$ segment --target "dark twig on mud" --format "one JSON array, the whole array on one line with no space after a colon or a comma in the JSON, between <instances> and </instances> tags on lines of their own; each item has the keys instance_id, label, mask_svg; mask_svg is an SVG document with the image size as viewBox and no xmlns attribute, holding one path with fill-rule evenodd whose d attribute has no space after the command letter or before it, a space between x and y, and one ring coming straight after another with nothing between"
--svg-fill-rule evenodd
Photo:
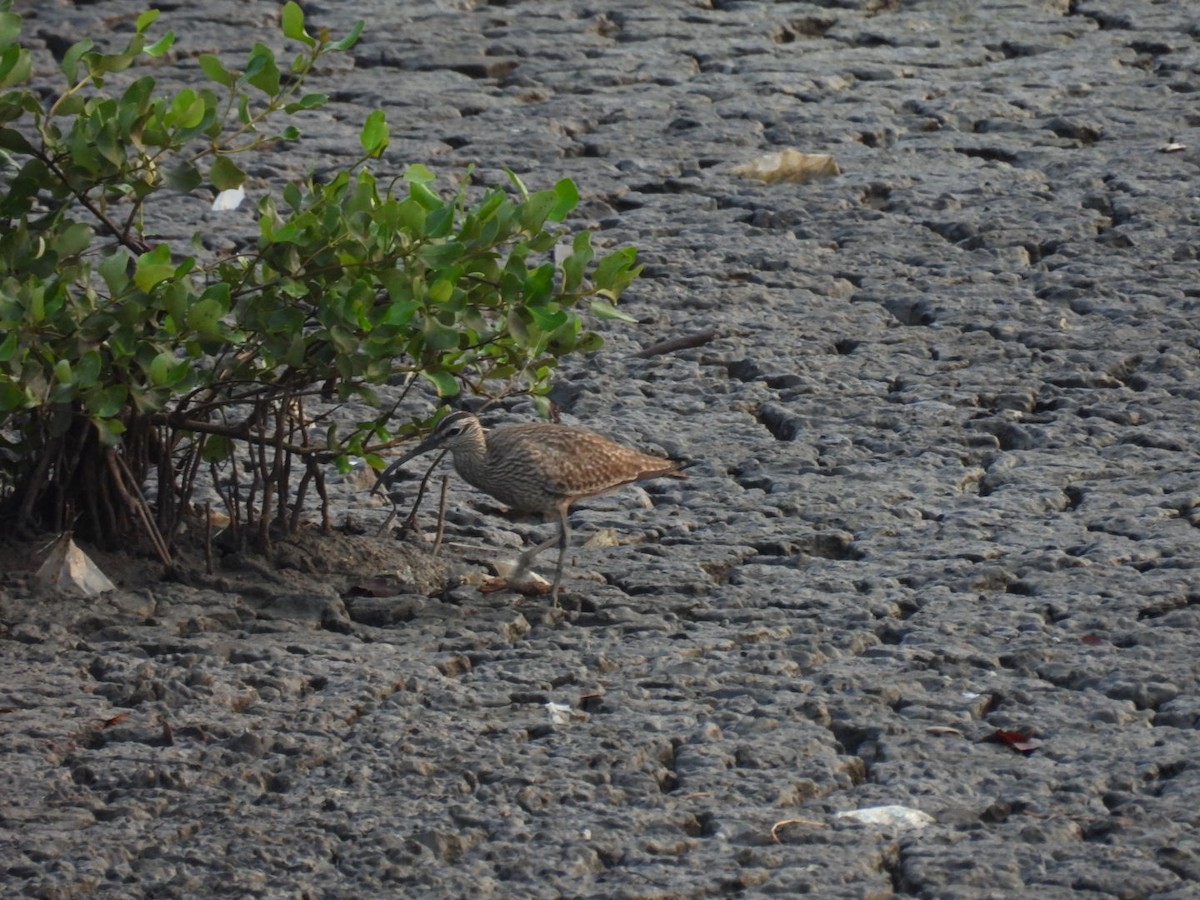
<instances>
[{"instance_id":1,"label":"dark twig on mud","mask_svg":"<svg viewBox=\"0 0 1200 900\"><path fill-rule=\"evenodd\" d=\"M444 475L442 481L436 532L434 544L432 552L432 556L436 558L444 537L445 517L447 502L448 484L449 480L448 476Z\"/></svg>"},{"instance_id":2,"label":"dark twig on mud","mask_svg":"<svg viewBox=\"0 0 1200 900\"><path fill-rule=\"evenodd\" d=\"M656 343L631 355L632 358L649 358L674 352L679 350L688 349L708 343L718 337L718 329L710 328L696 333L666 340Z\"/></svg>"}]
</instances>

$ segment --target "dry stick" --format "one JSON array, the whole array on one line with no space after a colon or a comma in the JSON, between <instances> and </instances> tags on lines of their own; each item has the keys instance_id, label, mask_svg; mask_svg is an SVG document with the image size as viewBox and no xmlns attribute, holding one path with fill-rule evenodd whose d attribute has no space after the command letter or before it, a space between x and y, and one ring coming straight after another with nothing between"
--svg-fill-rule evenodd
<instances>
[{"instance_id":1,"label":"dry stick","mask_svg":"<svg viewBox=\"0 0 1200 900\"><path fill-rule=\"evenodd\" d=\"M313 470L315 474L315 485L322 502L321 510L322 520L322 532L328 534L332 529L332 519L330 509L330 499L323 474L314 460L309 460L308 464Z\"/></svg>"},{"instance_id":2,"label":"dry stick","mask_svg":"<svg viewBox=\"0 0 1200 900\"><path fill-rule=\"evenodd\" d=\"M436 558L443 540L445 523L445 515L447 502L448 482L448 476L443 475L440 497L437 525L434 546L432 552L432 556Z\"/></svg>"},{"instance_id":3,"label":"dry stick","mask_svg":"<svg viewBox=\"0 0 1200 900\"><path fill-rule=\"evenodd\" d=\"M191 499L194 493L195 481L203 456L207 439L207 435L200 435L198 441L192 452L186 456L177 486L179 490L178 503L181 509L186 510L192 507ZM172 541L178 536L178 532L184 521L183 514L175 516L171 537ZM164 453L169 454L175 440L167 443ZM210 506L212 501L207 501Z\"/></svg>"},{"instance_id":4,"label":"dry stick","mask_svg":"<svg viewBox=\"0 0 1200 900\"><path fill-rule=\"evenodd\" d=\"M206 574L213 575L212 528L212 507L211 500L206 500L205 505L205 519L204 542L205 554Z\"/></svg>"},{"instance_id":5,"label":"dry stick","mask_svg":"<svg viewBox=\"0 0 1200 900\"><path fill-rule=\"evenodd\" d=\"M824 823L817 821L799 818L792 818L790 819L785 819L775 823L770 830L770 835L773 842L778 843L782 843L779 837L780 830L787 826L796 825L803 825L815 828L823 828L827 827Z\"/></svg>"},{"instance_id":6,"label":"dry stick","mask_svg":"<svg viewBox=\"0 0 1200 900\"><path fill-rule=\"evenodd\" d=\"M402 532L414 527L417 513L425 492L429 480L437 466L448 451L443 449L434 460L421 480L413 506L407 518L401 526ZM392 520L397 514L398 509L397 505L393 499L393 507L392 511L380 528L378 534L382 534Z\"/></svg>"},{"instance_id":7,"label":"dry stick","mask_svg":"<svg viewBox=\"0 0 1200 900\"><path fill-rule=\"evenodd\" d=\"M95 463L90 459L82 462L83 478L96 485L96 489L87 491L84 498L87 512L98 533L118 534L121 530L117 519L111 492L106 482L95 469ZM72 504L67 502L65 521L58 523L60 529L74 530L77 524ZM68 469L60 451L57 465L60 472ZM73 465L68 468L72 473L72 479L79 477L81 467ZM102 508L100 500L105 501Z\"/></svg>"},{"instance_id":8,"label":"dry stick","mask_svg":"<svg viewBox=\"0 0 1200 900\"><path fill-rule=\"evenodd\" d=\"M412 510L402 526L402 530L407 530L415 527L416 515L423 498L428 482L434 471L437 466L448 451L443 449L437 456L421 480L416 498L414 502Z\"/></svg>"},{"instance_id":9,"label":"dry stick","mask_svg":"<svg viewBox=\"0 0 1200 900\"><path fill-rule=\"evenodd\" d=\"M230 530L236 547L241 548L244 539L241 527L243 513L240 495L240 486L238 478L238 462L235 456L230 459L230 486L228 492L222 493L218 473L218 467L216 462L210 464L210 474L213 484L219 495L223 497L230 514Z\"/></svg>"},{"instance_id":10,"label":"dry stick","mask_svg":"<svg viewBox=\"0 0 1200 900\"><path fill-rule=\"evenodd\" d=\"M51 463L52 453L48 452L41 455L36 464L32 475L28 483L29 487L26 493L22 498L17 513L17 522L26 523L32 516L33 506L42 492L42 485L47 479L47 473ZM58 454L60 462L62 455L61 449ZM59 531L66 530L60 526Z\"/></svg>"},{"instance_id":11,"label":"dry stick","mask_svg":"<svg viewBox=\"0 0 1200 900\"><path fill-rule=\"evenodd\" d=\"M303 505L303 500L313 476L313 465L311 461L306 463L305 469L296 490L296 502L293 504L288 522L288 530L290 534L296 532L299 526Z\"/></svg>"},{"instance_id":12,"label":"dry stick","mask_svg":"<svg viewBox=\"0 0 1200 900\"><path fill-rule=\"evenodd\" d=\"M269 476L273 484L276 495L273 502L278 506L273 522L286 522L284 515L287 499L287 487L290 468L288 464L288 456L283 449L284 437L289 416L288 409L291 402L291 397L285 395L279 402L275 410L276 419L274 449Z\"/></svg>"},{"instance_id":13,"label":"dry stick","mask_svg":"<svg viewBox=\"0 0 1200 900\"><path fill-rule=\"evenodd\" d=\"M267 449L265 444L258 446L257 460L255 466L255 485L261 487L261 500L258 504L259 513L258 528L258 545L257 550L265 556L270 553L269 510L273 500L273 486L267 466ZM252 503L248 508L252 512L254 507Z\"/></svg>"},{"instance_id":14,"label":"dry stick","mask_svg":"<svg viewBox=\"0 0 1200 900\"><path fill-rule=\"evenodd\" d=\"M283 452L277 443L275 474L278 483L277 488L278 493L277 502L277 521L282 524L288 521L288 493L292 471L292 458L291 454ZM302 503L303 495L298 493L296 505L298 509ZM282 441L282 428L280 433Z\"/></svg>"},{"instance_id":15,"label":"dry stick","mask_svg":"<svg viewBox=\"0 0 1200 900\"><path fill-rule=\"evenodd\" d=\"M303 510L303 499L311 483L315 486L321 501L321 532L327 534L332 530L332 520L330 514L330 502L323 476L316 461L310 458L305 461L305 469L296 490L296 501L292 508L288 529L290 533L295 531L299 528L301 514Z\"/></svg>"},{"instance_id":16,"label":"dry stick","mask_svg":"<svg viewBox=\"0 0 1200 900\"><path fill-rule=\"evenodd\" d=\"M304 470L295 492L295 498L288 521L288 532L293 533L298 529L305 497L315 470L310 459L304 457ZM308 448L308 422L306 418L303 403L303 395L295 395L291 434L293 438L298 431L300 438L300 445ZM288 482L290 480L292 455L288 454L287 459ZM286 505L281 502L281 518L286 511Z\"/></svg>"},{"instance_id":17,"label":"dry stick","mask_svg":"<svg viewBox=\"0 0 1200 900\"><path fill-rule=\"evenodd\" d=\"M136 510L146 527L165 567L170 570L174 566L169 547L152 513L150 506L145 497L127 462L122 456L114 454L126 477L137 501Z\"/></svg>"},{"instance_id":18,"label":"dry stick","mask_svg":"<svg viewBox=\"0 0 1200 900\"><path fill-rule=\"evenodd\" d=\"M174 539L178 525L182 517L180 511L182 500L176 489L178 485L177 475L166 428L162 426L151 429L151 434L157 434L158 477L159 493L157 504L158 523L160 531L168 538L168 545Z\"/></svg>"},{"instance_id":19,"label":"dry stick","mask_svg":"<svg viewBox=\"0 0 1200 900\"><path fill-rule=\"evenodd\" d=\"M110 449L106 455L113 482L127 504L141 522L162 562L169 570L173 565L169 550L129 467L122 457Z\"/></svg>"},{"instance_id":20,"label":"dry stick","mask_svg":"<svg viewBox=\"0 0 1200 900\"><path fill-rule=\"evenodd\" d=\"M693 334L666 340L656 343L635 353L631 354L631 358L649 358L699 346L712 341L719 335L716 328L710 328Z\"/></svg>"}]
</instances>

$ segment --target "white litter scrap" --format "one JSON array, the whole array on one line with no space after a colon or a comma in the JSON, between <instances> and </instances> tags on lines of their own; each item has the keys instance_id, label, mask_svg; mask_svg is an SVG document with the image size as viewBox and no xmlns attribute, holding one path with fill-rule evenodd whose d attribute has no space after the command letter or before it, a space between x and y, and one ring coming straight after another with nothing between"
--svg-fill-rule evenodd
<instances>
[{"instance_id":1,"label":"white litter scrap","mask_svg":"<svg viewBox=\"0 0 1200 900\"><path fill-rule=\"evenodd\" d=\"M861 824L888 827L911 828L922 828L935 823L935 819L930 815L922 811L897 805L886 805L836 813L833 818L850 820Z\"/></svg>"},{"instance_id":2,"label":"white litter scrap","mask_svg":"<svg viewBox=\"0 0 1200 900\"><path fill-rule=\"evenodd\" d=\"M569 724L572 718L572 710L570 705L551 701L545 704L548 713L552 724L557 725L562 725Z\"/></svg>"},{"instance_id":3,"label":"white litter scrap","mask_svg":"<svg viewBox=\"0 0 1200 900\"><path fill-rule=\"evenodd\" d=\"M53 544L47 558L35 574L35 581L44 586L92 597L117 588L103 572L74 542L69 533L63 533Z\"/></svg>"},{"instance_id":4,"label":"white litter scrap","mask_svg":"<svg viewBox=\"0 0 1200 900\"><path fill-rule=\"evenodd\" d=\"M549 715L552 725L557 726L589 721L590 717L588 713L575 709L570 705L551 701L546 703L545 707Z\"/></svg>"},{"instance_id":5,"label":"white litter scrap","mask_svg":"<svg viewBox=\"0 0 1200 900\"><path fill-rule=\"evenodd\" d=\"M240 187L220 191L214 200L212 206L212 211L229 211L236 210L240 205L245 197L244 188Z\"/></svg>"}]
</instances>

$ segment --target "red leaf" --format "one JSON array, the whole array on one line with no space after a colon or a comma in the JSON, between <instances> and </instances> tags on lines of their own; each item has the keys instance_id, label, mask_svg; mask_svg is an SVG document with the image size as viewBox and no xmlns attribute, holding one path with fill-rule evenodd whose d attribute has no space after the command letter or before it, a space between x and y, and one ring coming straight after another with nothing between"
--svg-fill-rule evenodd
<instances>
[{"instance_id":1,"label":"red leaf","mask_svg":"<svg viewBox=\"0 0 1200 900\"><path fill-rule=\"evenodd\" d=\"M1029 735L1021 732L998 729L983 740L1005 744L1014 750L1028 755L1041 747L1041 743Z\"/></svg>"},{"instance_id":2,"label":"red leaf","mask_svg":"<svg viewBox=\"0 0 1200 900\"><path fill-rule=\"evenodd\" d=\"M105 720L100 724L99 728L104 729L112 727L129 718L132 713L125 712Z\"/></svg>"}]
</instances>

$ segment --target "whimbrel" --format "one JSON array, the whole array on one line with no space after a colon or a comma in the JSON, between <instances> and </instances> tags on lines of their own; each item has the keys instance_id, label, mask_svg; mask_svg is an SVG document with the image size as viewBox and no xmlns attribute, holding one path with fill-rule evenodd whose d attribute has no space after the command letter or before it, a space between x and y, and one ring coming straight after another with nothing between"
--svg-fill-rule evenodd
<instances>
[{"instance_id":1,"label":"whimbrel","mask_svg":"<svg viewBox=\"0 0 1200 900\"><path fill-rule=\"evenodd\" d=\"M557 604L566 551L570 540L569 509L577 501L606 494L632 483L664 476L686 478L682 471L689 463L643 453L617 443L589 430L548 423L521 424L486 431L474 414L459 411L442 418L429 437L382 472L376 486L389 484L395 471L406 462L433 449L446 449L452 452L455 470L469 483L517 511L558 515L559 534L523 553L508 581L516 582L539 553L558 542L560 546L552 592L553 601Z\"/></svg>"}]
</instances>

